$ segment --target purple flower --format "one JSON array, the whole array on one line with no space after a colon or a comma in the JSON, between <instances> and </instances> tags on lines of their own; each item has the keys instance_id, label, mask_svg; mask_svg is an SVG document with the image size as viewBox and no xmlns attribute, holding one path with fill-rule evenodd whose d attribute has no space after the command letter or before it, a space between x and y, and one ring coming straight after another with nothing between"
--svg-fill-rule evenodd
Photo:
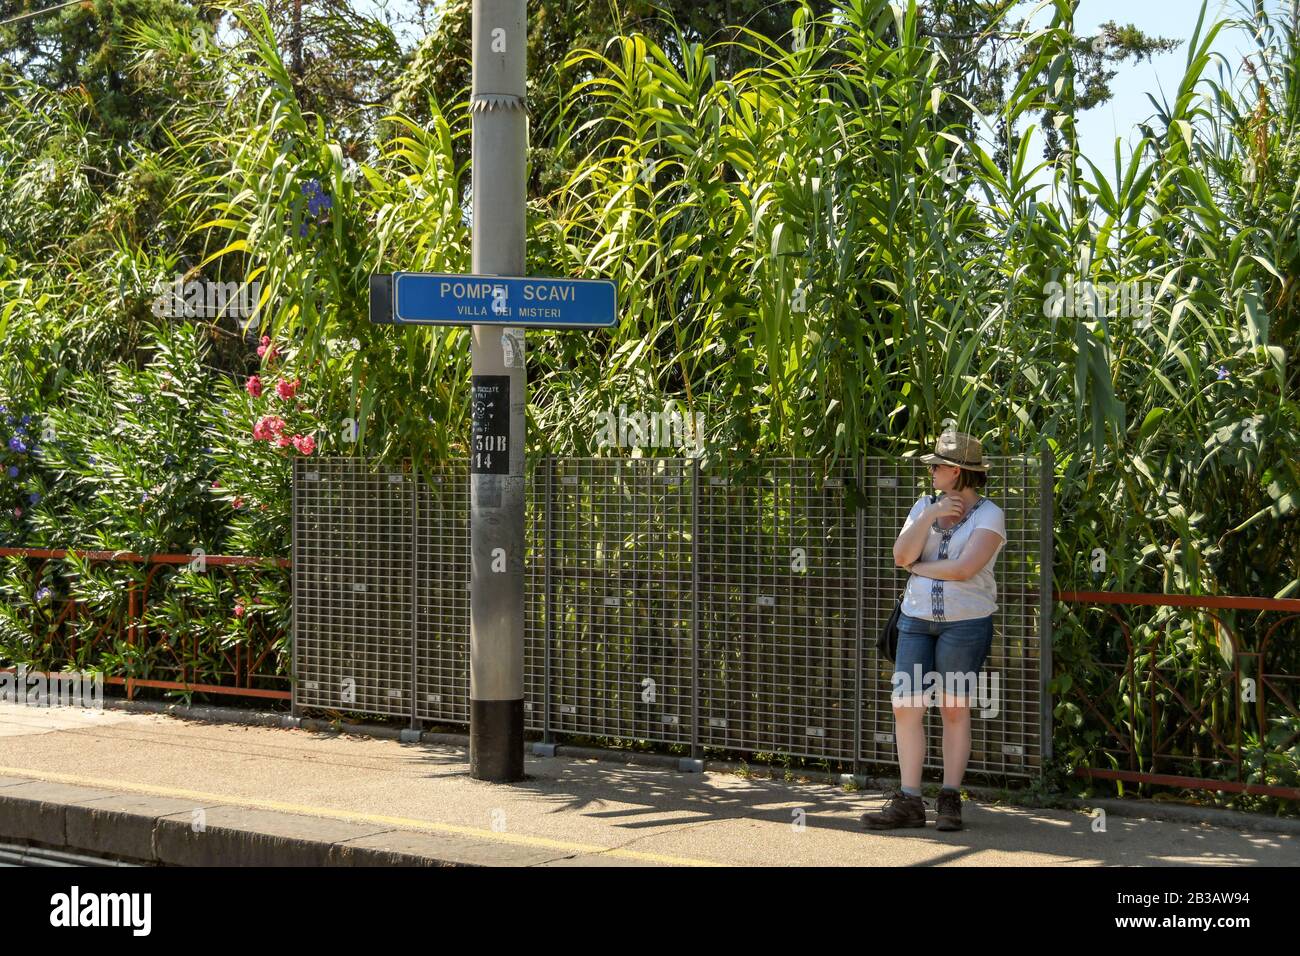
<instances>
[{"instance_id":1,"label":"purple flower","mask_svg":"<svg viewBox=\"0 0 1300 956\"><path fill-rule=\"evenodd\" d=\"M142 493L141 498L141 503L148 502L150 495L146 492L147 493Z\"/></svg>"},{"instance_id":2,"label":"purple flower","mask_svg":"<svg viewBox=\"0 0 1300 956\"><path fill-rule=\"evenodd\" d=\"M303 195L307 197L307 206L310 216L320 218L324 212L332 207L332 197L324 192L320 180L312 178L302 183L300 188ZM300 226L300 235L307 235Z\"/></svg>"},{"instance_id":3,"label":"purple flower","mask_svg":"<svg viewBox=\"0 0 1300 956\"><path fill-rule=\"evenodd\" d=\"M19 437L15 436L9 440L8 447L13 451L20 453L26 453L27 447Z\"/></svg>"},{"instance_id":4,"label":"purple flower","mask_svg":"<svg viewBox=\"0 0 1300 956\"><path fill-rule=\"evenodd\" d=\"M12 465L7 468L8 477L15 478L19 477L20 471L17 466Z\"/></svg>"},{"instance_id":5,"label":"purple flower","mask_svg":"<svg viewBox=\"0 0 1300 956\"><path fill-rule=\"evenodd\" d=\"M309 198L308 203L308 210L310 215L318 217L322 216L324 212L332 208L332 198L327 194L319 193Z\"/></svg>"},{"instance_id":6,"label":"purple flower","mask_svg":"<svg viewBox=\"0 0 1300 956\"><path fill-rule=\"evenodd\" d=\"M89 465L93 465L96 464L96 456L90 455L87 460Z\"/></svg>"},{"instance_id":7,"label":"purple flower","mask_svg":"<svg viewBox=\"0 0 1300 956\"><path fill-rule=\"evenodd\" d=\"M36 598L37 602L43 602L51 596L52 592L49 587L41 587L36 593Z\"/></svg>"},{"instance_id":8,"label":"purple flower","mask_svg":"<svg viewBox=\"0 0 1300 956\"><path fill-rule=\"evenodd\" d=\"M31 419L31 415L23 415L20 421L22 426L26 426L30 424Z\"/></svg>"},{"instance_id":9,"label":"purple flower","mask_svg":"<svg viewBox=\"0 0 1300 956\"><path fill-rule=\"evenodd\" d=\"M33 505L38 504L41 498L40 494L36 492L32 492L28 497L29 499L29 503Z\"/></svg>"},{"instance_id":10,"label":"purple flower","mask_svg":"<svg viewBox=\"0 0 1300 956\"><path fill-rule=\"evenodd\" d=\"M306 237L308 230L308 223L304 221L300 224L299 229L299 237Z\"/></svg>"},{"instance_id":11,"label":"purple flower","mask_svg":"<svg viewBox=\"0 0 1300 956\"><path fill-rule=\"evenodd\" d=\"M1223 366L1219 366L1217 372L1217 379L1222 380L1227 378L1229 374L1227 368Z\"/></svg>"}]
</instances>

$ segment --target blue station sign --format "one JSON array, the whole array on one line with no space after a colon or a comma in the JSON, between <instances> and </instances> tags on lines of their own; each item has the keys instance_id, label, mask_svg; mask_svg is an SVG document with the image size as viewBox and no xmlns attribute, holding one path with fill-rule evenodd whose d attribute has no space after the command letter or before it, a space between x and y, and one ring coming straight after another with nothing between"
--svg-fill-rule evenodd
<instances>
[{"instance_id":1,"label":"blue station sign","mask_svg":"<svg viewBox=\"0 0 1300 956\"><path fill-rule=\"evenodd\" d=\"M612 280L598 280L402 272L372 276L370 286L370 318L373 323L407 325L491 325L579 329L612 327L617 323L616 286Z\"/></svg>"}]
</instances>

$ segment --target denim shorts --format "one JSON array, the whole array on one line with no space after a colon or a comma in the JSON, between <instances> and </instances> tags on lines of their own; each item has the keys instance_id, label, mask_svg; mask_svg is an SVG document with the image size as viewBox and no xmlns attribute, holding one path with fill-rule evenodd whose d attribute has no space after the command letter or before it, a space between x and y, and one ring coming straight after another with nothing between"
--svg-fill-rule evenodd
<instances>
[{"instance_id":1,"label":"denim shorts","mask_svg":"<svg viewBox=\"0 0 1300 956\"><path fill-rule=\"evenodd\" d=\"M972 684L969 692L963 691L961 683L949 684L955 675L970 675L971 682L980 671L990 651L993 638L993 616L955 621L930 621L901 613L899 620L899 635L894 672L896 692L903 695L923 693L926 675L933 673L940 675L935 681L941 693L945 687L957 689L956 696L962 697L975 692ZM915 683L918 673L923 682L920 687Z\"/></svg>"}]
</instances>

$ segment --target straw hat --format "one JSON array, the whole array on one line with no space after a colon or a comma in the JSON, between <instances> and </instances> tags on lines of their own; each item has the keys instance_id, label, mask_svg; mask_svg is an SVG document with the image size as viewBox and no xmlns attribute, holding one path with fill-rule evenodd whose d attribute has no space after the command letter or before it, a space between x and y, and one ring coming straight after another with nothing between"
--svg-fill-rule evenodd
<instances>
[{"instance_id":1,"label":"straw hat","mask_svg":"<svg viewBox=\"0 0 1300 956\"><path fill-rule=\"evenodd\" d=\"M987 472L991 466L983 459L981 442L968 434L952 431L944 431L935 443L934 453L920 456L919 461L926 464L942 464L955 465L974 471Z\"/></svg>"}]
</instances>

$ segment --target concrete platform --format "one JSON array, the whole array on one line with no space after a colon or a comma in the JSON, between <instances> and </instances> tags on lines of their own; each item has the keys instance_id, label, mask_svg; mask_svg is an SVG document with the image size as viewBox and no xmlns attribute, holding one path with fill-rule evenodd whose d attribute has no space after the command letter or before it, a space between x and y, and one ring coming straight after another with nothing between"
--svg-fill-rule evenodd
<instances>
[{"instance_id":1,"label":"concrete platform","mask_svg":"<svg viewBox=\"0 0 1300 956\"><path fill-rule=\"evenodd\" d=\"M75 851L171 865L680 866L1040 865L1055 866L1300 865L1300 834L1107 814L1104 832L1085 811L1028 809L968 800L963 808L966 830L939 833L931 820L925 829L868 833L857 820L861 812L881 806L883 795L821 783L793 783L713 772L681 773L672 768L568 757L525 757L527 779L511 785L471 780L463 747L269 727L198 722L173 715L111 711L93 714L0 703L0 842L34 842Z\"/></svg>"}]
</instances>

